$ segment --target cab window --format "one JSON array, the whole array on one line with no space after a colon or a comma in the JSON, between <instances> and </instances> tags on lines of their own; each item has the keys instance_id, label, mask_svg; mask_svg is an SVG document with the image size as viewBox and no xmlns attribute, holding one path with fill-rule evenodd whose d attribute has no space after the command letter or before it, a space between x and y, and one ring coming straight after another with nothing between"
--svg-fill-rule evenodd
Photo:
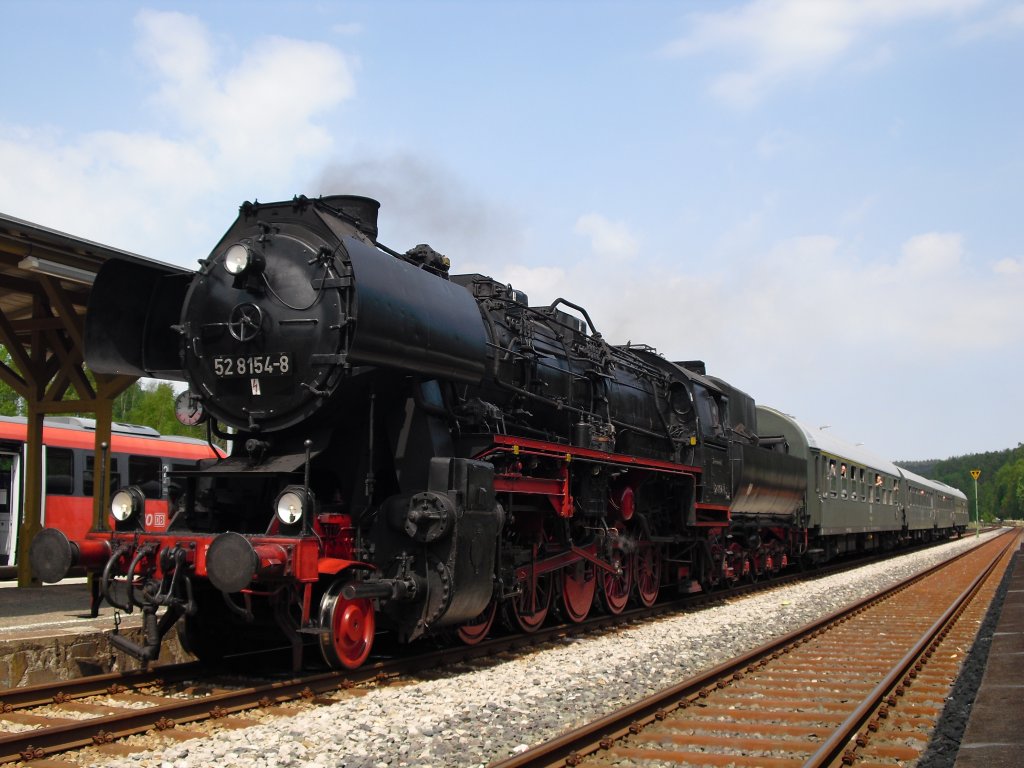
<instances>
[{"instance_id":1,"label":"cab window","mask_svg":"<svg viewBox=\"0 0 1024 768\"><path fill-rule=\"evenodd\" d=\"M713 438L724 436L723 418L725 411L725 404L717 398L703 386L695 385L694 390L698 415L700 422L702 434L706 437ZM724 401L725 397L720 399Z\"/></svg>"}]
</instances>

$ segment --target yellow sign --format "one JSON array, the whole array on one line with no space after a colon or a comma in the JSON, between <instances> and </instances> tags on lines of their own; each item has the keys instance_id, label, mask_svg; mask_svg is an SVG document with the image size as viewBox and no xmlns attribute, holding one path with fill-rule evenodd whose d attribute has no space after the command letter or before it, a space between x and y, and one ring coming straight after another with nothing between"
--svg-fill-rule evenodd
<instances>
[{"instance_id":1,"label":"yellow sign","mask_svg":"<svg viewBox=\"0 0 1024 768\"><path fill-rule=\"evenodd\" d=\"M973 479L976 481L979 479L981 473L981 469L971 469L970 473Z\"/></svg>"}]
</instances>

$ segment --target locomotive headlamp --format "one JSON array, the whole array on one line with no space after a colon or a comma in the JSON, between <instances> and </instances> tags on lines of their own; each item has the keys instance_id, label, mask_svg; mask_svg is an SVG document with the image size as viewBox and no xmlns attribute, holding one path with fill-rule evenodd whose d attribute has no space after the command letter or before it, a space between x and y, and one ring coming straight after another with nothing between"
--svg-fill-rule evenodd
<instances>
[{"instance_id":1,"label":"locomotive headlamp","mask_svg":"<svg viewBox=\"0 0 1024 768\"><path fill-rule=\"evenodd\" d=\"M284 525L295 525L303 519L303 512L313 503L310 494L301 486L288 486L277 498L275 505L277 517Z\"/></svg>"},{"instance_id":2,"label":"locomotive headlamp","mask_svg":"<svg viewBox=\"0 0 1024 768\"><path fill-rule=\"evenodd\" d=\"M141 489L136 486L131 486L118 490L111 499L111 513L117 522L125 522L137 515L144 509L145 497Z\"/></svg>"},{"instance_id":3,"label":"locomotive headlamp","mask_svg":"<svg viewBox=\"0 0 1024 768\"><path fill-rule=\"evenodd\" d=\"M228 248L224 253L223 257L224 269L233 276L238 276L248 271L260 271L263 266L263 257L254 251L247 245L243 243L236 243Z\"/></svg>"},{"instance_id":4,"label":"locomotive headlamp","mask_svg":"<svg viewBox=\"0 0 1024 768\"><path fill-rule=\"evenodd\" d=\"M224 253L224 267L231 275L239 275L250 265L250 252L248 248L241 244L234 244Z\"/></svg>"}]
</instances>

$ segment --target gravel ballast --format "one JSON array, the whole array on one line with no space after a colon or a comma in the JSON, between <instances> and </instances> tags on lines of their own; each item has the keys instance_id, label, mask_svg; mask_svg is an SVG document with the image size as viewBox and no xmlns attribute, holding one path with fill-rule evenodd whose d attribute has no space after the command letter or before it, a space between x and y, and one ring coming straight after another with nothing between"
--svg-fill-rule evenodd
<instances>
[{"instance_id":1,"label":"gravel ballast","mask_svg":"<svg viewBox=\"0 0 1024 768\"><path fill-rule=\"evenodd\" d=\"M220 732L215 739L197 739L125 757L106 758L91 751L76 758L92 765L114 768L199 768L203 766L258 768L385 768L408 766L483 766L687 678L882 589L988 539L989 533L977 538L973 536L843 573L773 590L690 613L635 625L597 637L565 639L561 644L506 660L480 662L442 670L437 677L397 687L384 687L288 718L270 718L263 724L246 729Z\"/></svg>"}]
</instances>

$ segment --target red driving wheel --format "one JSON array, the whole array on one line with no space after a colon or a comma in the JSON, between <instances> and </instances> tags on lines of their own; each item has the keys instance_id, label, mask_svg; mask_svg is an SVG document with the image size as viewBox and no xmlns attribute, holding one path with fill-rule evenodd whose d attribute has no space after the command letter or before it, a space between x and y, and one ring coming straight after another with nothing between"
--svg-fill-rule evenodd
<instances>
[{"instance_id":1,"label":"red driving wheel","mask_svg":"<svg viewBox=\"0 0 1024 768\"><path fill-rule=\"evenodd\" d=\"M369 657L373 643L375 630L375 615L372 601L368 599L346 599L340 594L344 583L338 580L323 596L320 609L321 625L330 630L320 635L321 652L326 663L333 668L356 669Z\"/></svg>"}]
</instances>

